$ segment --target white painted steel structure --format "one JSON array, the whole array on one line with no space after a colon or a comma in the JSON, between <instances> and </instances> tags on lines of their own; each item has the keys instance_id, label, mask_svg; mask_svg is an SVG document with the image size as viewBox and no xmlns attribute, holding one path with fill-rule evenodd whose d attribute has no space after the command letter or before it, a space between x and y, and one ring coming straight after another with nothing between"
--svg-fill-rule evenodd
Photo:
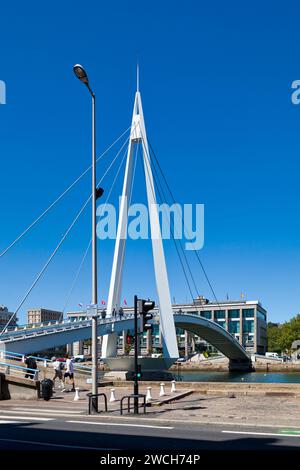
<instances>
[{"instance_id":1,"label":"white painted steel structure","mask_svg":"<svg viewBox=\"0 0 300 470\"><path fill-rule=\"evenodd\" d=\"M144 119L141 96L138 85L135 97L125 172L122 195L120 201L120 207L118 227L112 269L108 299L107 308L107 317L111 318L113 309L119 310L122 285L122 279L127 232L128 220L128 203L131 199L133 181L134 161L134 151L136 145L141 144L142 148L150 222L154 268L160 315L160 324L163 348L163 354L165 358L171 358L175 360L179 357L171 300L167 271L161 234L160 223L153 178L148 144ZM117 336L114 334L104 336L102 350L102 358L116 357L117 340Z\"/></svg>"}]
</instances>

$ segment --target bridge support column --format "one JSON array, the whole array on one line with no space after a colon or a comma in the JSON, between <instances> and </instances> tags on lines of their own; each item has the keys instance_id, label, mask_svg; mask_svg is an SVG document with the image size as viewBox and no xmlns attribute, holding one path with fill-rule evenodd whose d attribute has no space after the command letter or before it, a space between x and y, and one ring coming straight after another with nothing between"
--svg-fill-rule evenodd
<instances>
[{"instance_id":1,"label":"bridge support column","mask_svg":"<svg viewBox=\"0 0 300 470\"><path fill-rule=\"evenodd\" d=\"M123 330L122 335L123 340L122 349L122 353L123 355L127 355L126 353L127 337L127 330Z\"/></svg>"},{"instance_id":2,"label":"bridge support column","mask_svg":"<svg viewBox=\"0 0 300 470\"><path fill-rule=\"evenodd\" d=\"M190 336L188 332L188 331L185 330L184 335L185 333L185 358L187 359L189 356L190 345L189 344Z\"/></svg>"},{"instance_id":3,"label":"bridge support column","mask_svg":"<svg viewBox=\"0 0 300 470\"><path fill-rule=\"evenodd\" d=\"M195 335L193 334L191 334L191 352L194 353L195 353L196 349L195 339Z\"/></svg>"},{"instance_id":4,"label":"bridge support column","mask_svg":"<svg viewBox=\"0 0 300 470\"><path fill-rule=\"evenodd\" d=\"M83 348L84 350L83 345L84 347L83 341L78 341L73 343L73 354L74 356L79 355L83 355Z\"/></svg>"},{"instance_id":5,"label":"bridge support column","mask_svg":"<svg viewBox=\"0 0 300 470\"><path fill-rule=\"evenodd\" d=\"M68 344L66 346L66 350L67 354L71 355L72 357L73 353L73 343Z\"/></svg>"},{"instance_id":6,"label":"bridge support column","mask_svg":"<svg viewBox=\"0 0 300 470\"><path fill-rule=\"evenodd\" d=\"M102 352L101 357L103 358L116 357L117 355L117 340L118 338L116 333L112 333L103 336L102 345Z\"/></svg>"}]
</instances>

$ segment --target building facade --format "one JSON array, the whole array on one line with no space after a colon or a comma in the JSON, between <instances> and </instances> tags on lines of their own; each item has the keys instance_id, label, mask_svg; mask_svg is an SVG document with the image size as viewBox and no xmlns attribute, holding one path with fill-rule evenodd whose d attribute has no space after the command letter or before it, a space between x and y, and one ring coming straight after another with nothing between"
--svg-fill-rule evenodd
<instances>
[{"instance_id":1,"label":"building facade","mask_svg":"<svg viewBox=\"0 0 300 470\"><path fill-rule=\"evenodd\" d=\"M0 328L3 329L7 324L10 321L8 328L9 329L14 328L18 325L17 324L18 319L15 317L13 317L14 313L8 311L8 308L3 305L0 305ZM12 321L11 319L12 317Z\"/></svg>"},{"instance_id":2,"label":"building facade","mask_svg":"<svg viewBox=\"0 0 300 470\"><path fill-rule=\"evenodd\" d=\"M267 311L264 309L259 301L249 301L245 300L233 301L228 300L220 302L211 302L203 297L199 297L190 304L176 304L172 306L174 312L187 313L198 315L215 322L224 328L239 341L242 346L250 353L265 354L267 347ZM200 338L183 330L177 328L176 331L179 350L187 356L197 350L210 349L204 338ZM147 353L152 352L160 352L162 346L159 325L154 324L151 338L145 333L141 339L141 348L146 350ZM124 354L126 350L126 345L130 345L130 337L133 332L124 332L119 338L118 344L119 352ZM68 312L67 315L70 320L82 320L86 319L86 312ZM129 313L133 313L133 307L123 307L124 314ZM153 312L155 317L159 312L157 306ZM103 309L99 309L100 317Z\"/></svg>"},{"instance_id":3,"label":"building facade","mask_svg":"<svg viewBox=\"0 0 300 470\"><path fill-rule=\"evenodd\" d=\"M61 321L63 317L63 313L62 312L41 308L32 308L34 309L29 309L27 312L27 322L28 324L39 323L57 321Z\"/></svg>"}]
</instances>

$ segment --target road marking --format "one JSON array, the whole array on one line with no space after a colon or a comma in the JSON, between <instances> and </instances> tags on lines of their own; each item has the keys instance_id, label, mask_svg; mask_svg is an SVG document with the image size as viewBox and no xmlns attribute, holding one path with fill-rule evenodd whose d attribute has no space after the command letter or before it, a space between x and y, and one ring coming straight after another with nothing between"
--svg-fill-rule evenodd
<instances>
[{"instance_id":1,"label":"road marking","mask_svg":"<svg viewBox=\"0 0 300 470\"><path fill-rule=\"evenodd\" d=\"M114 426L133 427L147 428L158 429L166 429L171 430L175 427L163 426L148 425L134 424L118 423L102 422L82 421L77 421L71 420L66 422L70 423L87 424L101 425L104 426Z\"/></svg>"},{"instance_id":2,"label":"road marking","mask_svg":"<svg viewBox=\"0 0 300 470\"><path fill-rule=\"evenodd\" d=\"M55 419L53 418L47 418L39 417L33 416L35 417L30 416L26 417L22 416L10 416L2 415L1 414L0 419L11 419L24 420L45 421L52 421Z\"/></svg>"},{"instance_id":3,"label":"road marking","mask_svg":"<svg viewBox=\"0 0 300 470\"><path fill-rule=\"evenodd\" d=\"M298 429L293 430L291 429L281 429L279 432L279 433L284 435L288 434L293 435L300 435L300 430Z\"/></svg>"},{"instance_id":4,"label":"road marking","mask_svg":"<svg viewBox=\"0 0 300 470\"><path fill-rule=\"evenodd\" d=\"M260 432L242 431L236 431L222 430L222 433L233 434L252 435L265 436L269 436L284 437L282 436L289 437L293 437L300 438L300 434L290 434L272 433Z\"/></svg>"},{"instance_id":5,"label":"road marking","mask_svg":"<svg viewBox=\"0 0 300 470\"><path fill-rule=\"evenodd\" d=\"M65 448L81 449L85 450L110 451L118 450L120 449L114 448L103 448L95 447L79 446L63 444L58 444L45 442L33 441L15 439L1 438L0 437L0 442L12 442L26 444L30 444L44 446L56 447Z\"/></svg>"},{"instance_id":6,"label":"road marking","mask_svg":"<svg viewBox=\"0 0 300 470\"><path fill-rule=\"evenodd\" d=\"M85 411L84 409L75 411L69 410L63 410L49 409L44 409L26 408L13 408L14 411L23 411L37 413L51 413L74 414L79 414L84 412Z\"/></svg>"}]
</instances>

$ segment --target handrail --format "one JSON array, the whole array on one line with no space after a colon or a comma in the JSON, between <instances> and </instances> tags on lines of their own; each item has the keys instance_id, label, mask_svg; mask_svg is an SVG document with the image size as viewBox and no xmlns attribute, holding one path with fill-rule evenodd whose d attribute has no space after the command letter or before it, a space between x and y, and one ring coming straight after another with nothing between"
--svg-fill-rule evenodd
<instances>
[{"instance_id":1,"label":"handrail","mask_svg":"<svg viewBox=\"0 0 300 470\"><path fill-rule=\"evenodd\" d=\"M0 366L5 367L7 367L15 369L20 369L25 371L34 372L34 374L37 370L38 369L33 369L22 366L18 366L13 364L9 364L4 362L0 362Z\"/></svg>"},{"instance_id":2,"label":"handrail","mask_svg":"<svg viewBox=\"0 0 300 470\"><path fill-rule=\"evenodd\" d=\"M24 354L18 353L2 350L0 350L0 357L3 359L9 359L14 360L14 359L18 360L20 359L22 360L25 356ZM80 370L84 371L91 372L91 367L82 365L82 364L74 362L73 365L75 370ZM31 355L29 356L34 359L38 362L42 362L47 364L51 364L54 362L50 359ZM9 365L11 364L6 364Z\"/></svg>"},{"instance_id":3,"label":"handrail","mask_svg":"<svg viewBox=\"0 0 300 470\"><path fill-rule=\"evenodd\" d=\"M5 342L5 340L15 339L21 337L30 336L33 332L35 335L42 334L47 334L47 332L56 332L59 328L60 332L62 329L66 331L70 329L91 326L91 319L85 319L87 320L76 321L78 320L72 321L54 322L50 326L49 324L38 327L32 328L33 327L26 328L16 329L12 331L8 331L1 335L0 340L1 341ZM121 318L120 316L105 318L106 319L99 318L98 323L99 325L103 325L118 321L123 321L134 317L133 312L128 314L124 314Z\"/></svg>"}]
</instances>

